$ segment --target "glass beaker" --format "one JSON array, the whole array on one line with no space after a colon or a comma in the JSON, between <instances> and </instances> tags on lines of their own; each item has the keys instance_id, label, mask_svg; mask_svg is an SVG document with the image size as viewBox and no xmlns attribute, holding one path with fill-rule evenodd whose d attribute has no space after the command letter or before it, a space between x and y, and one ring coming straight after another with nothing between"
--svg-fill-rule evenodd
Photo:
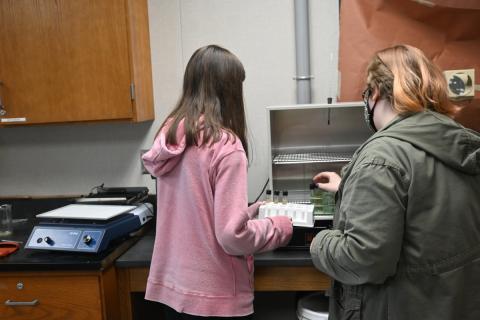
<instances>
[{"instance_id":1,"label":"glass beaker","mask_svg":"<svg viewBox=\"0 0 480 320\"><path fill-rule=\"evenodd\" d=\"M4 205L0 205L0 237L11 235L13 230L12 227L12 220L11 205L9 204L2 204Z\"/></svg>"}]
</instances>

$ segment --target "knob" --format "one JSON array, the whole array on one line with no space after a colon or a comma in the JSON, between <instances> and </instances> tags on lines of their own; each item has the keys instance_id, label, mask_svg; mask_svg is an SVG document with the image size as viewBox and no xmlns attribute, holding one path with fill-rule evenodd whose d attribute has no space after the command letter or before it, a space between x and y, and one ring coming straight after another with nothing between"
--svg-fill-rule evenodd
<instances>
[{"instance_id":1,"label":"knob","mask_svg":"<svg viewBox=\"0 0 480 320\"><path fill-rule=\"evenodd\" d=\"M88 245L90 242L91 244L92 239L93 238L89 235L85 235L83 238L83 242Z\"/></svg>"},{"instance_id":2,"label":"knob","mask_svg":"<svg viewBox=\"0 0 480 320\"><path fill-rule=\"evenodd\" d=\"M44 241L48 244L51 245L53 245L54 241L48 236L44 237Z\"/></svg>"}]
</instances>

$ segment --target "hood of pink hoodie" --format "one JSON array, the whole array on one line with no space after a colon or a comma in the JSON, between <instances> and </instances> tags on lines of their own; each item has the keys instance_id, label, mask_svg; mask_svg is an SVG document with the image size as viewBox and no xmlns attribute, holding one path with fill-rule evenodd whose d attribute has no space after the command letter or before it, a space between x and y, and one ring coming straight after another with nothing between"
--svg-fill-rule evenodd
<instances>
[{"instance_id":1,"label":"hood of pink hoodie","mask_svg":"<svg viewBox=\"0 0 480 320\"><path fill-rule=\"evenodd\" d=\"M155 177L159 177L171 171L179 162L186 148L186 139L184 127L184 119L179 123L176 134L177 145L167 144L166 139L166 135L171 124L172 123L167 121L166 125L161 129L160 134L156 137L152 148L142 156L143 163L148 172Z\"/></svg>"}]
</instances>

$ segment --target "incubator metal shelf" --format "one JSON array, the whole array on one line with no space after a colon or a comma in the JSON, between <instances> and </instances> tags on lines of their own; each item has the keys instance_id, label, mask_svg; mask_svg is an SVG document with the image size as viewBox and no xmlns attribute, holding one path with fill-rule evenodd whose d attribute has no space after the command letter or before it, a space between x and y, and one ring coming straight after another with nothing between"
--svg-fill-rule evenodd
<instances>
[{"instance_id":1,"label":"incubator metal shelf","mask_svg":"<svg viewBox=\"0 0 480 320\"><path fill-rule=\"evenodd\" d=\"M319 163L346 163L350 161L353 154L349 153L334 153L317 152L313 153L306 153L284 154L279 154L275 156L273 160L273 164L296 164Z\"/></svg>"}]
</instances>

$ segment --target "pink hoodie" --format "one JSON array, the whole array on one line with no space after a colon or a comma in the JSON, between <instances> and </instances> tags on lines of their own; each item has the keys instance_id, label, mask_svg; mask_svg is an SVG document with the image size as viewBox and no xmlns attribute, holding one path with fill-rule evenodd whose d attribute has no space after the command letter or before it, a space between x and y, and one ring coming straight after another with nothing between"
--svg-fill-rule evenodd
<instances>
[{"instance_id":1,"label":"pink hoodie","mask_svg":"<svg viewBox=\"0 0 480 320\"><path fill-rule=\"evenodd\" d=\"M224 132L221 141L201 148L195 146L187 147L182 121L177 131L177 145L166 145L165 128L156 139L152 148L142 158L148 171L157 178L157 207L156 236L146 293L146 299L164 303L179 312L201 316L243 316L253 313L253 253L271 250L287 244L292 234L292 224L288 217L276 217L264 219L254 219L258 211L258 203L247 207L247 160L241 142Z\"/></svg>"}]
</instances>

